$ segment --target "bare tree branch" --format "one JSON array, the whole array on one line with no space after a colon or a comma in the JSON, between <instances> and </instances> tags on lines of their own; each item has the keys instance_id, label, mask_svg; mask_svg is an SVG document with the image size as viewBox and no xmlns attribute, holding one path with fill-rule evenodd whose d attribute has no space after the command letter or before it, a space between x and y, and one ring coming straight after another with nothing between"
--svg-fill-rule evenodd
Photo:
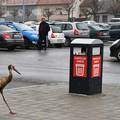
<instances>
[{"instance_id":1,"label":"bare tree branch","mask_svg":"<svg viewBox=\"0 0 120 120\"><path fill-rule=\"evenodd\" d=\"M11 10L12 17L13 16L15 22L15 19L18 14L18 9L17 8L13 8L12 12Z\"/></svg>"},{"instance_id":2,"label":"bare tree branch","mask_svg":"<svg viewBox=\"0 0 120 120\"><path fill-rule=\"evenodd\" d=\"M30 8L26 8L25 10L25 14L29 19L30 14L31 16L32 10Z\"/></svg>"},{"instance_id":3,"label":"bare tree branch","mask_svg":"<svg viewBox=\"0 0 120 120\"><path fill-rule=\"evenodd\" d=\"M120 17L120 0L112 0L110 6L108 10L110 12L116 17Z\"/></svg>"},{"instance_id":4,"label":"bare tree branch","mask_svg":"<svg viewBox=\"0 0 120 120\"><path fill-rule=\"evenodd\" d=\"M65 5L65 10L67 11L68 17L68 22L70 19L70 15L72 11L73 13L75 0L68 0L68 4Z\"/></svg>"},{"instance_id":5,"label":"bare tree branch","mask_svg":"<svg viewBox=\"0 0 120 120\"><path fill-rule=\"evenodd\" d=\"M86 16L92 15L94 20L96 21L97 17L97 15L101 9L102 9L104 5L102 4L104 4L104 0L101 1L97 0L91 0L87 1L89 0L84 0L80 6L80 10L86 15L88 15Z\"/></svg>"},{"instance_id":6,"label":"bare tree branch","mask_svg":"<svg viewBox=\"0 0 120 120\"><path fill-rule=\"evenodd\" d=\"M50 18L53 14L53 11L52 11L48 8L43 10L43 14L46 18L47 16L48 22Z\"/></svg>"},{"instance_id":7,"label":"bare tree branch","mask_svg":"<svg viewBox=\"0 0 120 120\"><path fill-rule=\"evenodd\" d=\"M2 4L3 2L3 0L0 0L0 16L1 18L4 13Z\"/></svg>"}]
</instances>

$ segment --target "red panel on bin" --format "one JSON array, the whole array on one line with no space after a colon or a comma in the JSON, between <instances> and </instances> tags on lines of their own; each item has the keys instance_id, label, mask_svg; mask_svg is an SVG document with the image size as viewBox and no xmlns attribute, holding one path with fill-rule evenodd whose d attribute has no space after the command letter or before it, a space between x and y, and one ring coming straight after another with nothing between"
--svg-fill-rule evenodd
<instances>
[{"instance_id":1,"label":"red panel on bin","mask_svg":"<svg viewBox=\"0 0 120 120\"><path fill-rule=\"evenodd\" d=\"M101 56L92 56L92 75L91 76L92 78L97 77L101 77Z\"/></svg>"},{"instance_id":2,"label":"red panel on bin","mask_svg":"<svg viewBox=\"0 0 120 120\"><path fill-rule=\"evenodd\" d=\"M73 61L73 77L87 77L87 56L74 56Z\"/></svg>"}]
</instances>

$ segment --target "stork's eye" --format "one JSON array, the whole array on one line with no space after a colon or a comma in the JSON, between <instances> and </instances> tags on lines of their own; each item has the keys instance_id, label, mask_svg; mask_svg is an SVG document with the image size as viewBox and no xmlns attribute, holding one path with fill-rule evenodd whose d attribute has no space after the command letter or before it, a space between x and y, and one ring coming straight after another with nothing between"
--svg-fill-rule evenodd
<instances>
[{"instance_id":1,"label":"stork's eye","mask_svg":"<svg viewBox=\"0 0 120 120\"><path fill-rule=\"evenodd\" d=\"M16 69L14 68L16 67L12 66L13 69Z\"/></svg>"}]
</instances>

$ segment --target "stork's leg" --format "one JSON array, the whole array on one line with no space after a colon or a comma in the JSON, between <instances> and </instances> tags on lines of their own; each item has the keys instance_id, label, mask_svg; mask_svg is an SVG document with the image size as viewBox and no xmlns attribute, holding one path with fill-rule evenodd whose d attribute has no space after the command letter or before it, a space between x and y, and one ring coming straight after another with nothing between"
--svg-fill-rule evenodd
<instances>
[{"instance_id":1,"label":"stork's leg","mask_svg":"<svg viewBox=\"0 0 120 120\"><path fill-rule=\"evenodd\" d=\"M3 91L0 92L4 101L10 112L10 114L15 115L13 114L17 114L13 112L12 111L9 106L6 100L5 99L4 94L3 96Z\"/></svg>"}]
</instances>

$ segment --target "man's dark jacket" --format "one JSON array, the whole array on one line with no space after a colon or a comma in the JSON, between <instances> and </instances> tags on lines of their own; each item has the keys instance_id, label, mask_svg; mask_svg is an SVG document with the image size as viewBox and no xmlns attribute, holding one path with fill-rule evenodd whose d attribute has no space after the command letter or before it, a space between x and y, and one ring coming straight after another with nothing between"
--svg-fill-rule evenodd
<instances>
[{"instance_id":1,"label":"man's dark jacket","mask_svg":"<svg viewBox=\"0 0 120 120\"><path fill-rule=\"evenodd\" d=\"M40 23L39 28L39 35L44 35L42 36L46 35L44 36L48 35L48 33L50 30L49 24L43 21L43 22Z\"/></svg>"}]
</instances>

